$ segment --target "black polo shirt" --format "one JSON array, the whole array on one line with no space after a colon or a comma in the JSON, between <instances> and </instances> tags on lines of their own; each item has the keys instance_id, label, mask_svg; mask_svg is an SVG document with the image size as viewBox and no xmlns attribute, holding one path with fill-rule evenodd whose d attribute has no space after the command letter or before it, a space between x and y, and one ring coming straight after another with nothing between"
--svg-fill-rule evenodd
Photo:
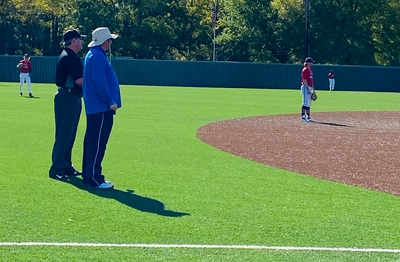
<instances>
[{"instance_id":1,"label":"black polo shirt","mask_svg":"<svg viewBox=\"0 0 400 262\"><path fill-rule=\"evenodd\" d=\"M59 59L56 70L55 82L58 87L67 88L71 89L77 92L82 92L82 87L76 84L75 81L83 76L83 66L80 59L74 51L67 47L61 52Z\"/></svg>"}]
</instances>

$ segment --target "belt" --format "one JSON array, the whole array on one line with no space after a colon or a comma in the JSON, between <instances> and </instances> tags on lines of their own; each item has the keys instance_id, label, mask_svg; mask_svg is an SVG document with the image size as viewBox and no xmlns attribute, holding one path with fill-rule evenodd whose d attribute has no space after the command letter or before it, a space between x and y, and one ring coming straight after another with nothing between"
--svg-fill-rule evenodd
<instances>
[{"instance_id":1,"label":"belt","mask_svg":"<svg viewBox=\"0 0 400 262\"><path fill-rule=\"evenodd\" d=\"M82 92L80 92L80 91L69 88L59 87L58 90L60 91L64 91L75 95L82 96Z\"/></svg>"}]
</instances>

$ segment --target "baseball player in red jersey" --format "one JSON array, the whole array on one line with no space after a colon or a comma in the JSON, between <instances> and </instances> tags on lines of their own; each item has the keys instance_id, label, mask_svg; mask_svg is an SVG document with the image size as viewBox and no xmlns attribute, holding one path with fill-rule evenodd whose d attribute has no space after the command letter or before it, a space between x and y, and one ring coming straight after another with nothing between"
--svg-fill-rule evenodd
<instances>
[{"instance_id":1,"label":"baseball player in red jersey","mask_svg":"<svg viewBox=\"0 0 400 262\"><path fill-rule=\"evenodd\" d=\"M301 76L302 80L301 90L302 98L302 108L301 110L302 122L311 122L315 121L311 118L310 113L311 101L311 96L314 90L313 75L312 69L311 68L314 62L314 61L311 57L307 57L304 62L304 66L302 70Z\"/></svg>"},{"instance_id":2,"label":"baseball player in red jersey","mask_svg":"<svg viewBox=\"0 0 400 262\"><path fill-rule=\"evenodd\" d=\"M28 54L25 54L22 61L21 59L17 65L17 69L18 67L20 71L20 96L22 96L24 82L26 82L28 87L29 97L33 97L32 93L31 80L30 76L32 65L31 61L30 63L30 58Z\"/></svg>"},{"instance_id":3,"label":"baseball player in red jersey","mask_svg":"<svg viewBox=\"0 0 400 262\"><path fill-rule=\"evenodd\" d=\"M335 86L335 82L333 69L332 71L331 69L328 75L329 87L330 91L333 91Z\"/></svg>"}]
</instances>

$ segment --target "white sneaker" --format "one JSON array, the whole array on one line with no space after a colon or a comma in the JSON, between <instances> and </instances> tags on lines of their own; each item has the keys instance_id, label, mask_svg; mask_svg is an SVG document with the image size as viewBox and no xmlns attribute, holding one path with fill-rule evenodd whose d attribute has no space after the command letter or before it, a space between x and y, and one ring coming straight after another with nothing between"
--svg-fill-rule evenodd
<instances>
[{"instance_id":1,"label":"white sneaker","mask_svg":"<svg viewBox=\"0 0 400 262\"><path fill-rule=\"evenodd\" d=\"M308 119L304 117L303 116L301 121L304 122L308 122Z\"/></svg>"},{"instance_id":2,"label":"white sneaker","mask_svg":"<svg viewBox=\"0 0 400 262\"><path fill-rule=\"evenodd\" d=\"M105 182L94 188L103 189L113 189L114 187L114 186L111 182L107 181L105 181Z\"/></svg>"},{"instance_id":3,"label":"white sneaker","mask_svg":"<svg viewBox=\"0 0 400 262\"><path fill-rule=\"evenodd\" d=\"M310 122L315 122L315 120L311 118L307 118L307 121Z\"/></svg>"}]
</instances>

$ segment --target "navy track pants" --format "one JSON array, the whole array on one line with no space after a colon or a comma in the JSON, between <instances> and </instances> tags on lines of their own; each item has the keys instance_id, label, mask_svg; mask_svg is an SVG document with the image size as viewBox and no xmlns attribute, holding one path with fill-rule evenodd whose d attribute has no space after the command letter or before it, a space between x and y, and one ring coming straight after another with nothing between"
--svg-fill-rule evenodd
<instances>
[{"instance_id":1,"label":"navy track pants","mask_svg":"<svg viewBox=\"0 0 400 262\"><path fill-rule=\"evenodd\" d=\"M109 139L113 124L115 111L108 111L106 112L91 114L87 115L87 124L86 131L84 139L83 160L83 166L82 170L83 174L83 179L84 183L88 183L92 186L95 187L105 182L105 178L102 174L102 168L101 164L105 154L107 144Z\"/></svg>"}]
</instances>

